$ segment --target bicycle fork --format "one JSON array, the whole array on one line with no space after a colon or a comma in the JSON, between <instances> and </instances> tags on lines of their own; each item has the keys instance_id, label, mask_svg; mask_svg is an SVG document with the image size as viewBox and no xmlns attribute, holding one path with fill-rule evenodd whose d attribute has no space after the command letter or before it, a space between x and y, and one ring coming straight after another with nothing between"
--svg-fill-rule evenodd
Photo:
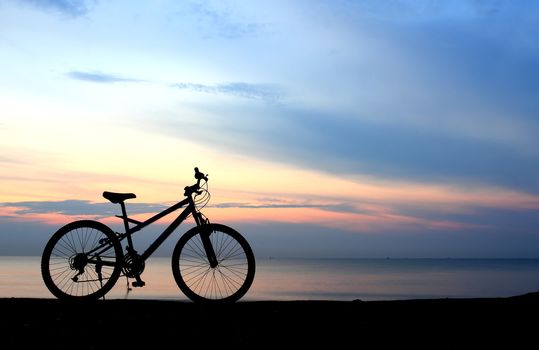
<instances>
[{"instance_id":1,"label":"bicycle fork","mask_svg":"<svg viewBox=\"0 0 539 350\"><path fill-rule=\"evenodd\" d=\"M213 268L217 267L218 263L216 255L212 244L210 240L211 230L207 229L203 229L200 235L206 255L208 259L211 268Z\"/></svg>"},{"instance_id":2,"label":"bicycle fork","mask_svg":"<svg viewBox=\"0 0 539 350\"><path fill-rule=\"evenodd\" d=\"M193 217L197 226L200 227L200 237L209 263L211 268L217 267L218 261L210 239L210 236L212 233L208 226L209 220L203 218L203 215L199 212L196 211L195 206L191 199L191 205L192 209Z\"/></svg>"}]
</instances>

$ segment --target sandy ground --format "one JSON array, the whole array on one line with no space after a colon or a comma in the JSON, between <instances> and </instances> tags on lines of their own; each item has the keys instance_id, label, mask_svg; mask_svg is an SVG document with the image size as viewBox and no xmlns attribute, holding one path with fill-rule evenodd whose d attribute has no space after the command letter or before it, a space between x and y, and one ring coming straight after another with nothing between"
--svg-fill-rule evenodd
<instances>
[{"instance_id":1,"label":"sandy ground","mask_svg":"<svg viewBox=\"0 0 539 350\"><path fill-rule=\"evenodd\" d=\"M240 302L229 305L201 305L185 302L141 300L109 300L86 303L76 303L50 299L26 299L10 298L0 299L1 315L1 349L131 349L136 348L155 349L230 348L262 348L275 349L319 347L335 349L425 348L432 349L539 349L539 292L524 295L508 298L474 299L446 299L360 302L310 301L278 301Z\"/></svg>"}]
</instances>

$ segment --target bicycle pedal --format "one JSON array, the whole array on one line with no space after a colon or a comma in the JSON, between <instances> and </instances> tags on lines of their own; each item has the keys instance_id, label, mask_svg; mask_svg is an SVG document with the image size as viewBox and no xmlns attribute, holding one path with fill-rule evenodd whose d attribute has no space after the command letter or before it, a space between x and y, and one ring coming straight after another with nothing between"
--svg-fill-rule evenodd
<instances>
[{"instance_id":1,"label":"bicycle pedal","mask_svg":"<svg viewBox=\"0 0 539 350\"><path fill-rule=\"evenodd\" d=\"M134 281L133 283L132 281L132 286L135 287L141 287L145 286L145 282L143 281Z\"/></svg>"}]
</instances>

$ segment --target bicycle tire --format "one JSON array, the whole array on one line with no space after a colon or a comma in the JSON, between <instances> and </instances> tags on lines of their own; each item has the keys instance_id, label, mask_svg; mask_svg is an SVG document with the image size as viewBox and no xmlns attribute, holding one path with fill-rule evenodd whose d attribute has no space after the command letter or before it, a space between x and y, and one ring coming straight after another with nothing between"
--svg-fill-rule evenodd
<instances>
[{"instance_id":1,"label":"bicycle tire","mask_svg":"<svg viewBox=\"0 0 539 350\"><path fill-rule=\"evenodd\" d=\"M49 291L59 299L80 300L94 300L103 296L113 288L121 273L121 262L123 258L121 244L112 230L102 223L90 220L80 220L68 224L59 229L49 240L43 252L41 262L41 271L44 282ZM85 252L89 252L102 245L101 251L91 255L90 259L99 259L110 264L99 267L91 262L87 262L89 255Z\"/></svg>"},{"instance_id":2,"label":"bicycle tire","mask_svg":"<svg viewBox=\"0 0 539 350\"><path fill-rule=\"evenodd\" d=\"M175 280L181 291L191 300L198 303L231 303L237 301L245 295L253 282L256 268L254 254L246 239L237 231L227 226L219 224L209 224L198 226L186 232L178 241L172 255L172 269ZM215 268L211 267L205 254L200 237L200 231L211 229L210 239L217 258L218 264Z\"/></svg>"}]
</instances>

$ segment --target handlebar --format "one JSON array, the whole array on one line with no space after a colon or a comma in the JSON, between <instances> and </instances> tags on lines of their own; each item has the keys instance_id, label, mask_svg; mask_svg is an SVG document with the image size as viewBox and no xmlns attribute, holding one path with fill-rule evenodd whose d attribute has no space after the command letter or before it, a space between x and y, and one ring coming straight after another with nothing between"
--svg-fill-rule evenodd
<instances>
[{"instance_id":1,"label":"handlebar","mask_svg":"<svg viewBox=\"0 0 539 350\"><path fill-rule=\"evenodd\" d=\"M200 172L197 166L194 168L195 174L195 179L197 179L197 183L191 186L187 186L183 189L185 190L184 194L185 196L189 196L193 194L194 193L200 194L198 190L200 189L200 181L203 180L208 181L208 174L204 175L204 173Z\"/></svg>"},{"instance_id":2,"label":"handlebar","mask_svg":"<svg viewBox=\"0 0 539 350\"><path fill-rule=\"evenodd\" d=\"M195 174L195 179L199 180L198 181L197 183L199 183L201 179L205 179L203 180L208 181L207 175L203 175L205 174L199 171L198 167L196 167L194 168Z\"/></svg>"}]
</instances>

